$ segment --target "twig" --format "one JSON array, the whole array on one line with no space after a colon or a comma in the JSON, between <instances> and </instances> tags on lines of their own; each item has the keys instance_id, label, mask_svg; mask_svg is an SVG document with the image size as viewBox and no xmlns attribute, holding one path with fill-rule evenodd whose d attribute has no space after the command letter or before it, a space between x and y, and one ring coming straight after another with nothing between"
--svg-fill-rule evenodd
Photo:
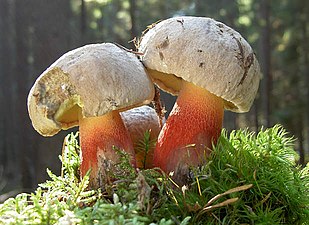
<instances>
[{"instance_id":1,"label":"twig","mask_svg":"<svg viewBox=\"0 0 309 225\"><path fill-rule=\"evenodd\" d=\"M235 202L238 201L239 198L235 197L237 198L233 198L229 199L217 204L209 206L203 208L200 212L202 214L206 212L210 211L216 208L222 207Z\"/></svg>"},{"instance_id":2,"label":"twig","mask_svg":"<svg viewBox=\"0 0 309 225\"><path fill-rule=\"evenodd\" d=\"M211 199L208 202L205 206L206 207L210 206L211 204L221 197L229 194L237 192L246 190L252 187L254 185L250 184L249 185L245 185L234 188L231 189L223 193L219 194L215 196Z\"/></svg>"},{"instance_id":3,"label":"twig","mask_svg":"<svg viewBox=\"0 0 309 225\"><path fill-rule=\"evenodd\" d=\"M117 43L113 42L113 44L114 44L120 48L126 51L140 56L144 55L144 53L135 51L131 49L129 49Z\"/></svg>"},{"instance_id":4,"label":"twig","mask_svg":"<svg viewBox=\"0 0 309 225\"><path fill-rule=\"evenodd\" d=\"M160 99L160 93L159 89L155 86L155 95L153 100L152 103L157 114L159 118L160 125L161 129L163 125L163 120L165 116L164 117L166 110L165 112L165 108L166 107L162 106L162 103Z\"/></svg>"}]
</instances>

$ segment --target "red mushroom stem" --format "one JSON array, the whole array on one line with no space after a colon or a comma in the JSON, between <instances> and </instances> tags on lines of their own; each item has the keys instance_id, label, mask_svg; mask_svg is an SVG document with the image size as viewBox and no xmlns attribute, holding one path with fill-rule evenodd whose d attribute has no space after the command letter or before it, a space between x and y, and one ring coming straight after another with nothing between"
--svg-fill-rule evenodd
<instances>
[{"instance_id":1,"label":"red mushroom stem","mask_svg":"<svg viewBox=\"0 0 309 225\"><path fill-rule=\"evenodd\" d=\"M84 177L88 170L91 169L90 176L90 186L96 188L101 186L105 182L109 180L107 172L112 169L114 163L119 162L119 157L113 146L119 149L124 150L131 155L131 161L133 166L135 166L135 155L131 139L118 111L113 111L103 116L97 117L84 118L80 115L79 125L81 152L81 176Z\"/></svg>"},{"instance_id":2,"label":"red mushroom stem","mask_svg":"<svg viewBox=\"0 0 309 225\"><path fill-rule=\"evenodd\" d=\"M182 88L175 104L170 114L159 135L154 154L154 165L161 168L164 172L168 173L173 171L176 173L182 173L187 170L189 166L196 166L200 165L205 161L205 157L210 151L212 144L216 142L221 132L224 110L224 103L222 99L212 94L208 91L204 89L187 82L183 81Z\"/></svg>"}]
</instances>

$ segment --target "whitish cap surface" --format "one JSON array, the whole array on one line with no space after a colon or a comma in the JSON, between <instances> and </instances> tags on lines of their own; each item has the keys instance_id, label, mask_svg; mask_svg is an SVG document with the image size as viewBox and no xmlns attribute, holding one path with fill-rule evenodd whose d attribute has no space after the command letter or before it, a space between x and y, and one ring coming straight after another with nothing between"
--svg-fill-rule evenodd
<instances>
[{"instance_id":1,"label":"whitish cap surface","mask_svg":"<svg viewBox=\"0 0 309 225\"><path fill-rule=\"evenodd\" d=\"M135 108L122 112L121 111L121 116L124 123L127 128L135 150L136 158L136 163L138 168L152 168L153 164L153 157L154 147L153 143L157 138L161 129L160 119L154 109L148 106L143 106ZM146 146L141 145L145 139L144 139L146 131L150 131L149 135L148 144L148 150L146 153Z\"/></svg>"},{"instance_id":2,"label":"whitish cap surface","mask_svg":"<svg viewBox=\"0 0 309 225\"><path fill-rule=\"evenodd\" d=\"M142 106L140 107L135 108L122 112L121 111L121 116L130 134L132 140L134 144L138 144L137 141L143 140L144 135L147 130L151 130L151 133L153 138L157 137L161 129L159 117L154 109L148 106Z\"/></svg>"},{"instance_id":3,"label":"whitish cap surface","mask_svg":"<svg viewBox=\"0 0 309 225\"><path fill-rule=\"evenodd\" d=\"M139 51L143 53L141 58L149 73L160 88L172 94L177 95L181 87L182 80L188 81L209 91L225 100L225 108L237 112L245 112L249 110L252 104L256 94L261 76L259 64L252 49L246 40L236 31L222 23L209 18L201 17L185 17L179 17L171 18L154 25L142 38L139 47Z\"/></svg>"},{"instance_id":4,"label":"whitish cap surface","mask_svg":"<svg viewBox=\"0 0 309 225\"><path fill-rule=\"evenodd\" d=\"M34 128L43 136L52 136L62 129L66 129L78 125L78 118L79 114L85 117L90 117L101 116L113 110L124 110L149 103L153 99L154 93L153 85L142 64L136 56L110 43L105 43L101 44L92 44L81 47L71 51L65 54L56 61L38 77L29 93L28 100L28 111Z\"/></svg>"}]
</instances>

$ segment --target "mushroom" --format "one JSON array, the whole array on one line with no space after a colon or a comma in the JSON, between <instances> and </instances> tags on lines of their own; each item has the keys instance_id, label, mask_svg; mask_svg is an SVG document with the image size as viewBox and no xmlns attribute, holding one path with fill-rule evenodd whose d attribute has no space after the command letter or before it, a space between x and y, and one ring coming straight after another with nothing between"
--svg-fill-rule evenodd
<instances>
[{"instance_id":1,"label":"mushroom","mask_svg":"<svg viewBox=\"0 0 309 225\"><path fill-rule=\"evenodd\" d=\"M174 95L179 95L170 114L159 135L154 154L154 164L167 173L172 172L181 180L191 166L197 166L204 163L206 157L217 140L221 132L224 109L236 112L247 112L250 108L256 95L261 77L258 61L251 47L239 33L222 23L209 18L184 16L167 19L156 24L142 36L138 49L142 54L141 59L156 84L162 89Z\"/></svg>"},{"instance_id":2,"label":"mushroom","mask_svg":"<svg viewBox=\"0 0 309 225\"><path fill-rule=\"evenodd\" d=\"M68 52L57 60L38 77L30 91L28 98L28 111L34 128L43 136L53 136L61 130L65 130L78 125L81 149L81 176L84 176L90 168L90 188L100 188L109 179L106 173L114 168L114 164L118 162L120 156L116 152L114 147L125 150L131 156L131 162L135 167L135 156L132 141L119 113L126 110L151 102L154 96L154 87L141 62L132 54L111 43L104 43L100 44L90 44Z\"/></svg>"},{"instance_id":3,"label":"mushroom","mask_svg":"<svg viewBox=\"0 0 309 225\"><path fill-rule=\"evenodd\" d=\"M154 145L160 131L161 130L160 119L157 114L157 113L152 107L146 106L142 106L140 107L134 108L127 111L121 112L121 116L123 121L129 132L135 150L136 162L137 168L148 169L153 167L153 157ZM146 132L149 132L149 141L150 147L149 145L146 153L146 149L140 149L145 146L140 146Z\"/></svg>"}]
</instances>

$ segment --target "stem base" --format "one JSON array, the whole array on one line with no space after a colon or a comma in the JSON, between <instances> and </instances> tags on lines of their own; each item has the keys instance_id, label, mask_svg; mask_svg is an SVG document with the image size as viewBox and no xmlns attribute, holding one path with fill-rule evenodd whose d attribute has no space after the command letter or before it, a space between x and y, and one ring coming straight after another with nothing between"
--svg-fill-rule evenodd
<instances>
[{"instance_id":1,"label":"stem base","mask_svg":"<svg viewBox=\"0 0 309 225\"><path fill-rule=\"evenodd\" d=\"M110 182L109 175L108 173L113 173L114 165L119 162L119 156L113 147L126 151L130 155L132 164L135 166L135 155L132 142L128 132L118 112L119 111L113 111L103 116L87 118L80 118L79 125L81 152L81 156L82 160L81 165L81 176L85 175L89 169L91 169L90 176L90 187L95 188L102 187L106 182Z\"/></svg>"}]
</instances>

